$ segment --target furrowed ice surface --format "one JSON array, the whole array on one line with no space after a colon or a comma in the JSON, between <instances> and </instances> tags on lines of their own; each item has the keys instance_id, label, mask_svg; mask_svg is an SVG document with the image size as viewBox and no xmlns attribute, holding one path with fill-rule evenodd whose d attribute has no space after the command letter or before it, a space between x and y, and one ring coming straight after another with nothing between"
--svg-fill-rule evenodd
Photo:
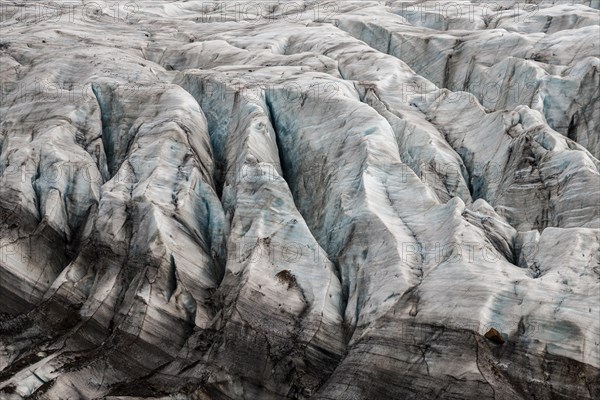
<instances>
[{"instance_id":1,"label":"furrowed ice surface","mask_svg":"<svg viewBox=\"0 0 600 400\"><path fill-rule=\"evenodd\" d=\"M1 11L0 63L0 400L8 399L425 399L594 399L600 397L600 34L600 1L478 2L388 1L259 2L143 1L120 4L98 2L46 8L32 3L4 2Z\"/></svg>"}]
</instances>

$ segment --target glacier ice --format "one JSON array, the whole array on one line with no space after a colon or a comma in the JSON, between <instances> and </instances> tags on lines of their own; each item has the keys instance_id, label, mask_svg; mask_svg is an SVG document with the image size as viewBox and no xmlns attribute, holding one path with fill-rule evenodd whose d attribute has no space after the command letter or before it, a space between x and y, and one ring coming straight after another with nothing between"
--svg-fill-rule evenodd
<instances>
[{"instance_id":1,"label":"glacier ice","mask_svg":"<svg viewBox=\"0 0 600 400\"><path fill-rule=\"evenodd\" d=\"M140 0L125 3L4 1L0 8L0 400L8 399L429 399L596 399L600 392L600 1L370 1L249 1L227 2Z\"/></svg>"}]
</instances>

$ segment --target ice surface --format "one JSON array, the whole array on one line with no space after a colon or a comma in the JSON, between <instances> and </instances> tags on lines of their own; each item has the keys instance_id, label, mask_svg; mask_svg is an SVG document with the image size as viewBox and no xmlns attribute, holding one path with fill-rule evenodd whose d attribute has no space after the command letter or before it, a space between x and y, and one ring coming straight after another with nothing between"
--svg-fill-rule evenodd
<instances>
[{"instance_id":1,"label":"ice surface","mask_svg":"<svg viewBox=\"0 0 600 400\"><path fill-rule=\"evenodd\" d=\"M384 1L217 2L144 0L127 3L3 3L1 10L0 63L0 399L168 399L594 399L600 397L600 31L599 1L480 2ZM485 338L493 327L504 341Z\"/></svg>"}]
</instances>

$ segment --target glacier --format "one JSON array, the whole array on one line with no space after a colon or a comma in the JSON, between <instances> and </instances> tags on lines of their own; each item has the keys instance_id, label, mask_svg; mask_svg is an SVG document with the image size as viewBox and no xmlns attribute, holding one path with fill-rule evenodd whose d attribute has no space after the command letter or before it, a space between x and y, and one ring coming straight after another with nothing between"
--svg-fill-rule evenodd
<instances>
[{"instance_id":1,"label":"glacier","mask_svg":"<svg viewBox=\"0 0 600 400\"><path fill-rule=\"evenodd\" d=\"M360 0L236 1L26 2L7 0L0 5L0 399L314 399L318 400L397 399L598 399L600 388L600 1L388 1Z\"/></svg>"}]
</instances>

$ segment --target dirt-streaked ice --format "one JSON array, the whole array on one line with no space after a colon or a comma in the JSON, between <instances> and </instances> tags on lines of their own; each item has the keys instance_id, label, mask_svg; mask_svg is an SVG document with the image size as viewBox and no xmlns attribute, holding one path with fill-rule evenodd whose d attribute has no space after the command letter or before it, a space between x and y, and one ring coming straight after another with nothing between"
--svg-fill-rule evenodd
<instances>
[{"instance_id":1,"label":"dirt-streaked ice","mask_svg":"<svg viewBox=\"0 0 600 400\"><path fill-rule=\"evenodd\" d=\"M127 3L2 3L0 45L0 399L297 399L594 399L600 397L600 5L598 1L481 2L383 1L216 2L145 0ZM486 335L493 328L501 335Z\"/></svg>"}]
</instances>

